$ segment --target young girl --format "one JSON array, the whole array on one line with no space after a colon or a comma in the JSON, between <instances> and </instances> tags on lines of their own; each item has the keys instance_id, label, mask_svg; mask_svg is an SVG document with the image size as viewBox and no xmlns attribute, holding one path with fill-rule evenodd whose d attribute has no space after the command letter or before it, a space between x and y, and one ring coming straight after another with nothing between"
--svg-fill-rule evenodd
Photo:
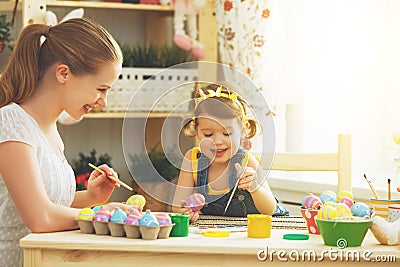
<instances>
[{"instance_id":1,"label":"young girl","mask_svg":"<svg viewBox=\"0 0 400 267\"><path fill-rule=\"evenodd\" d=\"M201 209L201 213L211 215L242 216L253 213L259 213L271 215L275 212L276 201L262 174L262 169L257 159L240 147L242 138L251 138L256 134L257 126L256 121L247 117L247 107L245 101L235 93L219 85L211 84L199 90L193 118L184 125L183 132L188 136L197 137L200 146L188 151L185 155L179 176L172 209L176 212L189 214L192 222L198 219L199 213L192 210L184 205L186 199L194 192L203 194L206 200L206 205ZM238 181L238 187L225 214L225 209L234 187Z\"/></svg>"},{"instance_id":2,"label":"young girl","mask_svg":"<svg viewBox=\"0 0 400 267\"><path fill-rule=\"evenodd\" d=\"M79 228L75 220L81 208L95 205L106 202L117 184L106 176L118 176L112 169L105 165L99 166L106 174L95 171L90 174L87 191L75 192L75 179L73 171L64 156L64 146L57 129L56 121L63 110L69 113L73 119L79 120L96 105L106 106L107 92L117 79L122 67L122 54L116 42L104 28L89 19L72 19L54 26L35 24L26 26L21 33L0 81L0 239L0 266L8 267L22 266L23 258L22 251L19 247L19 240L30 232L47 232L67 230ZM130 207L119 203L110 203L104 206L110 210L118 206L126 210Z\"/></svg>"}]
</instances>

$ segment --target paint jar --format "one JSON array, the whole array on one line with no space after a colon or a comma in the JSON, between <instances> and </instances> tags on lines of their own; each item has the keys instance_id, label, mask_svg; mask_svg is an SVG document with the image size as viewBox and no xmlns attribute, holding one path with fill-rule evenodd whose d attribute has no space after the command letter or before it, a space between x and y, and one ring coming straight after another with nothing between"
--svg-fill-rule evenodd
<instances>
[{"instance_id":1,"label":"paint jar","mask_svg":"<svg viewBox=\"0 0 400 267\"><path fill-rule=\"evenodd\" d=\"M169 236L172 237L184 237L188 236L189 232L189 222L190 218L189 215L185 214L169 214L169 215L171 218L172 223L175 224L172 229Z\"/></svg>"},{"instance_id":2,"label":"paint jar","mask_svg":"<svg viewBox=\"0 0 400 267\"><path fill-rule=\"evenodd\" d=\"M394 222L400 219L400 204L390 204L388 208L388 221L390 222Z\"/></svg>"},{"instance_id":3,"label":"paint jar","mask_svg":"<svg viewBox=\"0 0 400 267\"><path fill-rule=\"evenodd\" d=\"M271 227L272 218L268 215L256 214L248 214L247 217L248 237L255 238L268 238L270 237Z\"/></svg>"},{"instance_id":4,"label":"paint jar","mask_svg":"<svg viewBox=\"0 0 400 267\"><path fill-rule=\"evenodd\" d=\"M376 216L379 216L383 218L388 219L388 216L389 206L391 206L395 204L400 204L400 199L390 199L392 200L384 199L378 199L372 198L371 201L371 205L373 209Z\"/></svg>"}]
</instances>

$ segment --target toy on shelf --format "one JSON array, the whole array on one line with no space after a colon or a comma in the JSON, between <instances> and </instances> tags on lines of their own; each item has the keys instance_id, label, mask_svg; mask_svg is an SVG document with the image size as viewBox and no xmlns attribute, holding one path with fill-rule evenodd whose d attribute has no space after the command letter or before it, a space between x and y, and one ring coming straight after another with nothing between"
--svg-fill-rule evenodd
<instances>
[{"instance_id":1,"label":"toy on shelf","mask_svg":"<svg viewBox=\"0 0 400 267\"><path fill-rule=\"evenodd\" d=\"M205 57L205 49L203 44L197 40L198 35L197 22L197 16L198 12L205 4L205 0L162 0L159 2L163 5L172 5L174 8L174 35L173 39L175 44L183 50L190 51L192 55L198 59L201 59ZM185 31L185 21L186 23L188 33Z\"/></svg>"}]
</instances>

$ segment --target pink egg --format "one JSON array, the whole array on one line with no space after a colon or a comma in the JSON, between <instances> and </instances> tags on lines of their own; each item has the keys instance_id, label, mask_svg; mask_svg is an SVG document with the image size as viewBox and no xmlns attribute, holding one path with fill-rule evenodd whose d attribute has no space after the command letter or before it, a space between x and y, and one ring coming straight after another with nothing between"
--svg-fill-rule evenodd
<instances>
[{"instance_id":1,"label":"pink egg","mask_svg":"<svg viewBox=\"0 0 400 267\"><path fill-rule=\"evenodd\" d=\"M307 195L309 196L305 196L302 201L302 206L307 209L317 209L317 210L321 208L323 204L319 197L314 195Z\"/></svg>"},{"instance_id":2,"label":"pink egg","mask_svg":"<svg viewBox=\"0 0 400 267\"><path fill-rule=\"evenodd\" d=\"M340 199L340 203L344 203L345 204L349 207L351 208L352 207L354 203L352 199L348 197L343 197Z\"/></svg>"},{"instance_id":3,"label":"pink egg","mask_svg":"<svg viewBox=\"0 0 400 267\"><path fill-rule=\"evenodd\" d=\"M205 199L203 195L199 193L195 193L191 195L190 195L188 199L186 201L185 206L189 206L192 210L193 211L197 211L201 209L204 205L205 203Z\"/></svg>"},{"instance_id":4,"label":"pink egg","mask_svg":"<svg viewBox=\"0 0 400 267\"><path fill-rule=\"evenodd\" d=\"M130 225L139 225L141 217L141 216L134 214L129 214L127 217L125 224Z\"/></svg>"},{"instance_id":5,"label":"pink egg","mask_svg":"<svg viewBox=\"0 0 400 267\"><path fill-rule=\"evenodd\" d=\"M171 219L169 215L165 213L158 213L155 215L160 225L168 225L172 224L172 223Z\"/></svg>"},{"instance_id":6,"label":"pink egg","mask_svg":"<svg viewBox=\"0 0 400 267\"><path fill-rule=\"evenodd\" d=\"M141 217L142 215L142 214L138 209L132 208L129 210L129 214L131 214Z\"/></svg>"},{"instance_id":7,"label":"pink egg","mask_svg":"<svg viewBox=\"0 0 400 267\"><path fill-rule=\"evenodd\" d=\"M102 209L98 210L94 216L93 221L103 222L107 222L109 221L111 217L111 212L104 208L100 208Z\"/></svg>"},{"instance_id":8,"label":"pink egg","mask_svg":"<svg viewBox=\"0 0 400 267\"><path fill-rule=\"evenodd\" d=\"M345 197L349 197L347 198L353 199L353 195L352 192L345 190L340 191L337 195L337 200L340 204L342 198Z\"/></svg>"}]
</instances>

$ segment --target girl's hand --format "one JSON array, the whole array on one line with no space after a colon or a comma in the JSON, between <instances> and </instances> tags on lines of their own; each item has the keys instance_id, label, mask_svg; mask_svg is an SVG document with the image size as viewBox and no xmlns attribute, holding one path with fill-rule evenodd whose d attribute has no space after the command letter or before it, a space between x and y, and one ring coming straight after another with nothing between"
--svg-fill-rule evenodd
<instances>
[{"instance_id":1,"label":"girl's hand","mask_svg":"<svg viewBox=\"0 0 400 267\"><path fill-rule=\"evenodd\" d=\"M188 214L190 217L190 222L195 222L199 217L199 213L198 211L194 212L189 206L185 206L186 201L182 200L180 204L181 204L181 208L179 209L179 213L182 214Z\"/></svg>"},{"instance_id":2,"label":"girl's hand","mask_svg":"<svg viewBox=\"0 0 400 267\"><path fill-rule=\"evenodd\" d=\"M243 167L238 163L236 163L235 166L237 173L238 179L240 179L238 183L238 188L241 188L250 191L255 188L256 184L256 180L255 178L256 172L252 167L246 166L248 167Z\"/></svg>"},{"instance_id":3,"label":"girl's hand","mask_svg":"<svg viewBox=\"0 0 400 267\"><path fill-rule=\"evenodd\" d=\"M113 176L118 178L118 174L111 168L108 165L104 164L98 167L105 172L102 175L98 170L94 170L91 174L88 181L88 186L87 191L89 198L93 200L94 203L103 203L109 199L115 187L120 187L120 185L106 176Z\"/></svg>"}]
</instances>

